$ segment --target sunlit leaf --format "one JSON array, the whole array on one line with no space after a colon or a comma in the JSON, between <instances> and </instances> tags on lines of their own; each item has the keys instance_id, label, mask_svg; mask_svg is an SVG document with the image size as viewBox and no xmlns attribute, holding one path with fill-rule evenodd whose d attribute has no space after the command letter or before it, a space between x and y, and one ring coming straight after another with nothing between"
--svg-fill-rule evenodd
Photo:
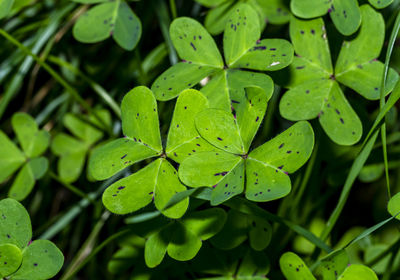
<instances>
[{"instance_id":1,"label":"sunlit leaf","mask_svg":"<svg viewBox=\"0 0 400 280\"><path fill-rule=\"evenodd\" d=\"M288 280L316 280L316 278L314 277L309 269L300 257L299 257L295 254L291 252L286 252L281 256L280 261L280 267L282 272L287 279Z\"/></svg>"},{"instance_id":2,"label":"sunlit leaf","mask_svg":"<svg viewBox=\"0 0 400 280\"><path fill-rule=\"evenodd\" d=\"M22 253L20 249L16 246L13 244L9 244L5 243L7 244L0 244L0 255L1 259L0 266L0 277L2 278L8 276L13 273L18 269L21 264L22 260Z\"/></svg>"}]
</instances>

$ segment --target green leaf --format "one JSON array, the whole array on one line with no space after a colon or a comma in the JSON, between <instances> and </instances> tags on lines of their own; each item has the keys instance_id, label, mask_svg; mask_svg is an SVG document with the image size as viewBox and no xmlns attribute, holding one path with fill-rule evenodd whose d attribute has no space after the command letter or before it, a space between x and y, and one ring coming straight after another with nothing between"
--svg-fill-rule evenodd
<instances>
[{"instance_id":1,"label":"green leaf","mask_svg":"<svg viewBox=\"0 0 400 280\"><path fill-rule=\"evenodd\" d=\"M357 31L361 23L361 18L360 9L358 5L358 0L334 0L331 9L330 15L333 22L338 31L344 35L350 35Z\"/></svg>"},{"instance_id":2,"label":"green leaf","mask_svg":"<svg viewBox=\"0 0 400 280\"><path fill-rule=\"evenodd\" d=\"M0 0L0 19L1 19L7 16L11 10L12 6L13 6L14 0Z\"/></svg>"},{"instance_id":3,"label":"green leaf","mask_svg":"<svg viewBox=\"0 0 400 280\"><path fill-rule=\"evenodd\" d=\"M155 206L159 210L167 217L175 219L179 218L185 213L188 206L188 198L168 209L164 211L164 207L173 195L187 189L180 183L175 170L171 164L166 159L158 159L137 172L116 182L107 188L103 195L103 204L112 212L118 214L127 214L138 210L146 206L154 199Z\"/></svg>"},{"instance_id":4,"label":"green leaf","mask_svg":"<svg viewBox=\"0 0 400 280\"><path fill-rule=\"evenodd\" d=\"M43 157L40 157L32 159L27 163L32 171L35 181L43 177L43 175L47 172L49 163L47 158Z\"/></svg>"},{"instance_id":5,"label":"green leaf","mask_svg":"<svg viewBox=\"0 0 400 280\"><path fill-rule=\"evenodd\" d=\"M264 71L274 71L282 69L286 67L293 61L294 51L292 44L288 41L283 39L263 39L254 44L250 49L237 60L229 66L235 68L241 68L257 70Z\"/></svg>"},{"instance_id":6,"label":"green leaf","mask_svg":"<svg viewBox=\"0 0 400 280\"><path fill-rule=\"evenodd\" d=\"M362 124L359 118L346 99L338 84L335 81L332 85L332 88L323 105L319 118L320 123L327 135L336 143L340 145L352 145L359 141L362 135Z\"/></svg>"},{"instance_id":7,"label":"green leaf","mask_svg":"<svg viewBox=\"0 0 400 280\"><path fill-rule=\"evenodd\" d=\"M231 107L230 90L227 79L228 73L230 71L219 71L212 76L210 81L200 90L207 98L209 102L209 107L224 110L230 113Z\"/></svg>"},{"instance_id":8,"label":"green leaf","mask_svg":"<svg viewBox=\"0 0 400 280\"><path fill-rule=\"evenodd\" d=\"M0 278L3 278L10 275L16 271L19 267L22 261L22 253L20 249L16 246L13 244L9 244L5 243L7 244L0 244L0 256L1 260L0 265Z\"/></svg>"},{"instance_id":9,"label":"green leaf","mask_svg":"<svg viewBox=\"0 0 400 280\"><path fill-rule=\"evenodd\" d=\"M156 79L151 88L155 95L158 100L162 101L166 101L174 98L180 94L184 90L192 87L199 83L201 80L219 70L213 67L208 66L204 66L197 64L189 62L184 61L176 64L172 66L164 72Z\"/></svg>"},{"instance_id":10,"label":"green leaf","mask_svg":"<svg viewBox=\"0 0 400 280\"><path fill-rule=\"evenodd\" d=\"M22 249L27 246L32 236L32 230L30 218L28 213L24 207L20 203L15 200L10 198L7 198L0 201L0 244L10 243L15 245Z\"/></svg>"},{"instance_id":11,"label":"green leaf","mask_svg":"<svg viewBox=\"0 0 400 280\"><path fill-rule=\"evenodd\" d=\"M104 3L94 6L78 19L73 28L73 36L79 41L85 43L94 43L99 42L112 36L117 43L123 48L127 50L132 50L138 42L141 35L141 25L140 21L130 8L128 4L124 1L116 1L112 2Z\"/></svg>"},{"instance_id":12,"label":"green leaf","mask_svg":"<svg viewBox=\"0 0 400 280\"><path fill-rule=\"evenodd\" d=\"M324 23L322 19L320 18L312 20L302 20L292 17L290 21L290 37L296 53L314 67L318 67L329 76L333 72L329 47ZM305 2L310 3L313 1L302 1Z\"/></svg>"},{"instance_id":13,"label":"green leaf","mask_svg":"<svg viewBox=\"0 0 400 280\"><path fill-rule=\"evenodd\" d=\"M179 169L179 177L182 181L185 184L192 187L201 187L205 186L210 187L216 185L225 178L224 177L243 161L241 157L222 151L218 151L216 152L207 152L197 153L189 157L182 162Z\"/></svg>"},{"instance_id":14,"label":"green leaf","mask_svg":"<svg viewBox=\"0 0 400 280\"><path fill-rule=\"evenodd\" d=\"M221 230L214 237L210 239L210 242L216 247L223 250L230 250L237 247L245 241L248 237L248 216L240 212L231 209L228 212L226 222Z\"/></svg>"},{"instance_id":15,"label":"green leaf","mask_svg":"<svg viewBox=\"0 0 400 280\"><path fill-rule=\"evenodd\" d=\"M193 19L186 17L176 18L171 24L170 31L171 39L181 59L192 62L192 63L204 66L209 66L217 68L223 68L224 64L218 49L213 39L200 23Z\"/></svg>"},{"instance_id":16,"label":"green leaf","mask_svg":"<svg viewBox=\"0 0 400 280\"><path fill-rule=\"evenodd\" d=\"M138 258L142 253L138 248L134 247L123 247L117 251L112 257L110 261L108 262L107 269L111 274L116 275L120 275L126 272L132 265L132 261L136 261Z\"/></svg>"},{"instance_id":17,"label":"green leaf","mask_svg":"<svg viewBox=\"0 0 400 280\"><path fill-rule=\"evenodd\" d=\"M254 216L249 216L248 221L250 224L249 237L250 245L253 249L257 251L261 251L265 249L269 244L271 240L272 236L272 226L264 219Z\"/></svg>"},{"instance_id":18,"label":"green leaf","mask_svg":"<svg viewBox=\"0 0 400 280\"><path fill-rule=\"evenodd\" d=\"M6 179L18 169L24 162L25 158L21 151L17 147L7 136L3 131L0 131L0 145L3 149L0 149L0 182L2 182Z\"/></svg>"},{"instance_id":19,"label":"green leaf","mask_svg":"<svg viewBox=\"0 0 400 280\"><path fill-rule=\"evenodd\" d=\"M100 3L107 2L110 0L71 0L71 1L84 4L91 4Z\"/></svg>"},{"instance_id":20,"label":"green leaf","mask_svg":"<svg viewBox=\"0 0 400 280\"><path fill-rule=\"evenodd\" d=\"M338 275L340 275L347 267L349 263L349 258L345 250L341 249L342 250L335 251L331 253L327 256L322 259L315 272L316 276L321 276L323 280L336 280Z\"/></svg>"},{"instance_id":21,"label":"green leaf","mask_svg":"<svg viewBox=\"0 0 400 280\"><path fill-rule=\"evenodd\" d=\"M312 18L321 16L325 14L328 10L331 4L331 2L327 1L322 1L316 0L312 1L308 0L291 0L290 7L292 12L297 16L303 18Z\"/></svg>"},{"instance_id":22,"label":"green leaf","mask_svg":"<svg viewBox=\"0 0 400 280\"><path fill-rule=\"evenodd\" d=\"M222 228L226 220L226 215L225 211L219 208L213 208L205 210L191 213L187 215L179 222L181 226L176 225L170 242L167 249L169 256L177 260L182 261L190 260L195 256L202 246L202 242L210 238L219 232Z\"/></svg>"},{"instance_id":23,"label":"green leaf","mask_svg":"<svg viewBox=\"0 0 400 280\"><path fill-rule=\"evenodd\" d=\"M103 136L103 133L98 129L86 122L77 117L77 116L70 113L67 113L63 119L64 126L75 136L80 139L88 146L89 146L100 140ZM79 149L82 144L76 144L77 146L73 150ZM64 139L63 139L63 141L73 141Z\"/></svg>"},{"instance_id":24,"label":"green leaf","mask_svg":"<svg viewBox=\"0 0 400 280\"><path fill-rule=\"evenodd\" d=\"M223 3L229 1L227 0L196 0L196 2L206 7L213 7L221 5Z\"/></svg>"},{"instance_id":25,"label":"green leaf","mask_svg":"<svg viewBox=\"0 0 400 280\"><path fill-rule=\"evenodd\" d=\"M368 183L378 180L383 174L384 172L384 164L382 163L375 163L377 164L372 164L366 165L362 168L358 177L361 182Z\"/></svg>"},{"instance_id":26,"label":"green leaf","mask_svg":"<svg viewBox=\"0 0 400 280\"><path fill-rule=\"evenodd\" d=\"M35 183L35 180L34 175L31 168L30 168L29 164L25 164L21 169L17 175L9 191L8 196L19 201L23 200L24 199L29 195L33 188Z\"/></svg>"},{"instance_id":27,"label":"green leaf","mask_svg":"<svg viewBox=\"0 0 400 280\"><path fill-rule=\"evenodd\" d=\"M265 276L270 270L270 264L269 260L267 256L264 252L259 252L252 250L248 250L242 261L239 266L237 274L239 279L256 279L257 276L263 276L258 279L266 279Z\"/></svg>"},{"instance_id":28,"label":"green leaf","mask_svg":"<svg viewBox=\"0 0 400 280\"><path fill-rule=\"evenodd\" d=\"M378 9L382 9L390 5L393 1L394 0L368 0L371 5Z\"/></svg>"},{"instance_id":29,"label":"green leaf","mask_svg":"<svg viewBox=\"0 0 400 280\"><path fill-rule=\"evenodd\" d=\"M245 54L247 53L249 49L253 46L260 37L261 33L260 26L256 13L250 5L242 4L231 10L229 18L226 24L223 41L225 59L228 66L232 65Z\"/></svg>"},{"instance_id":30,"label":"green leaf","mask_svg":"<svg viewBox=\"0 0 400 280\"><path fill-rule=\"evenodd\" d=\"M168 157L179 163L180 163L190 154L199 152L217 150L213 146L200 137L196 129L194 120L196 115L203 110L208 107L208 102L206 97L201 92L191 89L189 89L182 92L177 100L170 127L167 140L166 153Z\"/></svg>"},{"instance_id":31,"label":"green leaf","mask_svg":"<svg viewBox=\"0 0 400 280\"><path fill-rule=\"evenodd\" d=\"M107 179L123 169L135 163L145 159L157 156L159 153L148 147L144 146L142 142L141 142L124 138L120 138L105 144L94 149L89 159L89 172L94 179L99 180Z\"/></svg>"},{"instance_id":32,"label":"green leaf","mask_svg":"<svg viewBox=\"0 0 400 280\"><path fill-rule=\"evenodd\" d=\"M239 164L234 167L227 175L223 176L223 178L213 189L210 202L212 206L218 205L224 202L232 197L242 193L244 189L244 161L240 161Z\"/></svg>"},{"instance_id":33,"label":"green leaf","mask_svg":"<svg viewBox=\"0 0 400 280\"><path fill-rule=\"evenodd\" d=\"M143 86L139 86L128 92L124 97L121 104L122 120L122 129L124 134L128 139L133 140L135 139L144 145L149 147L159 154L162 150L161 138L160 134L156 100L151 90Z\"/></svg>"},{"instance_id":34,"label":"green leaf","mask_svg":"<svg viewBox=\"0 0 400 280\"><path fill-rule=\"evenodd\" d=\"M237 154L243 154L246 152L244 149L243 141L240 135L240 131L236 121L234 117L231 113L221 110L217 109L206 109L196 115L195 121L196 127L200 135L206 140L213 145L227 152Z\"/></svg>"},{"instance_id":35,"label":"green leaf","mask_svg":"<svg viewBox=\"0 0 400 280\"><path fill-rule=\"evenodd\" d=\"M59 156L67 155L73 153L86 151L88 147L85 143L69 135L62 132L57 134L56 134L52 140L50 148L51 148L52 153Z\"/></svg>"},{"instance_id":36,"label":"green leaf","mask_svg":"<svg viewBox=\"0 0 400 280\"><path fill-rule=\"evenodd\" d=\"M23 150L28 157L35 157L42 154L47 148L49 144L50 136L47 131L39 131L37 125L35 121L32 117L25 113L15 113L12 118L12 125L15 132Z\"/></svg>"},{"instance_id":37,"label":"green leaf","mask_svg":"<svg viewBox=\"0 0 400 280\"><path fill-rule=\"evenodd\" d=\"M363 20L359 33L353 40L344 42L340 51L335 68L335 74L338 78L344 72L357 66L357 65L365 63L377 58L381 51L383 45L385 34L385 30L384 21L382 15L374 10L373 8L368 5L364 5L360 7Z\"/></svg>"},{"instance_id":38,"label":"green leaf","mask_svg":"<svg viewBox=\"0 0 400 280\"><path fill-rule=\"evenodd\" d=\"M257 0L257 1L259 5L266 17L268 22L274 24L283 24L287 23L290 19L290 12L286 4L286 1L282 0Z\"/></svg>"},{"instance_id":39,"label":"green leaf","mask_svg":"<svg viewBox=\"0 0 400 280\"><path fill-rule=\"evenodd\" d=\"M373 270L369 268L366 266L359 264L351 264L338 279L343 280L378 280L378 278Z\"/></svg>"},{"instance_id":40,"label":"green leaf","mask_svg":"<svg viewBox=\"0 0 400 280\"><path fill-rule=\"evenodd\" d=\"M300 257L299 257L295 254L291 252L286 252L281 256L280 261L280 268L287 280L316 280L316 278L314 277L309 269Z\"/></svg>"},{"instance_id":41,"label":"green leaf","mask_svg":"<svg viewBox=\"0 0 400 280\"><path fill-rule=\"evenodd\" d=\"M51 242L47 240L36 240L31 244L23 250L23 260L21 266L17 272L13 274L11 279L15 280L19 280L28 279L35 280L50 279L56 275L60 270L64 262L64 257L61 251Z\"/></svg>"},{"instance_id":42,"label":"green leaf","mask_svg":"<svg viewBox=\"0 0 400 280\"><path fill-rule=\"evenodd\" d=\"M393 216L399 214L400 210L400 192L396 194L389 200L387 208L389 213ZM400 220L400 215L399 215L395 217L397 218L396 219Z\"/></svg>"},{"instance_id":43,"label":"green leaf","mask_svg":"<svg viewBox=\"0 0 400 280\"><path fill-rule=\"evenodd\" d=\"M167 251L168 244L171 238L172 232L173 224L170 225L151 235L147 240L145 246L145 253L144 251L145 262L148 267L153 268L159 265L162 261Z\"/></svg>"},{"instance_id":44,"label":"green leaf","mask_svg":"<svg viewBox=\"0 0 400 280\"><path fill-rule=\"evenodd\" d=\"M132 10L126 2L122 1L118 9L118 14L115 21L115 27L112 34L113 38L117 42L119 46L126 50L133 50L136 46L139 41L142 32L142 28L140 20Z\"/></svg>"},{"instance_id":45,"label":"green leaf","mask_svg":"<svg viewBox=\"0 0 400 280\"><path fill-rule=\"evenodd\" d=\"M247 159L247 164L246 175L247 179L246 190L246 198L255 201L268 201L283 197L289 193L291 189L291 185L288 173L293 173L303 165L310 158L314 145L314 134L310 124L304 121L298 122L282 133L251 152Z\"/></svg>"},{"instance_id":46,"label":"green leaf","mask_svg":"<svg viewBox=\"0 0 400 280\"><path fill-rule=\"evenodd\" d=\"M380 91L382 76L384 68L384 64L380 61L372 60L356 66L353 66L341 73L336 76L337 80L341 83L351 88L360 94L367 99L372 100L378 100L380 97ZM396 84L399 78L398 73L394 69L390 68L386 82L384 94L387 95L392 91Z\"/></svg>"},{"instance_id":47,"label":"green leaf","mask_svg":"<svg viewBox=\"0 0 400 280\"><path fill-rule=\"evenodd\" d=\"M204 24L207 30L213 35L217 35L223 32L225 28L229 18L232 11L234 11L236 7L240 5L240 2L236 2L232 0L228 0L212 9L208 11L208 12L205 19Z\"/></svg>"}]
</instances>

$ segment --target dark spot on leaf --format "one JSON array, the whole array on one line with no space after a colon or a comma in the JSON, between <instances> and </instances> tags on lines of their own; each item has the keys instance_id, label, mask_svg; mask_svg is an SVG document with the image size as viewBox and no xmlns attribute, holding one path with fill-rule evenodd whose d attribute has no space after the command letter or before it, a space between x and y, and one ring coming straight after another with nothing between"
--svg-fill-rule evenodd
<instances>
[{"instance_id":1,"label":"dark spot on leaf","mask_svg":"<svg viewBox=\"0 0 400 280\"><path fill-rule=\"evenodd\" d=\"M122 156L121 159L123 159L128 155L126 154Z\"/></svg>"}]
</instances>

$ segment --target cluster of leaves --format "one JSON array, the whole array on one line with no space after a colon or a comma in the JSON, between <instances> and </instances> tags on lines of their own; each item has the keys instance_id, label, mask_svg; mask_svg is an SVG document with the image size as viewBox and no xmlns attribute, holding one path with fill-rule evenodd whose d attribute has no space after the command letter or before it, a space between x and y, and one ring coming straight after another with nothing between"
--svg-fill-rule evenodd
<instances>
[{"instance_id":1,"label":"cluster of leaves","mask_svg":"<svg viewBox=\"0 0 400 280\"><path fill-rule=\"evenodd\" d=\"M28 212L20 203L13 199L9 198L0 200L0 278L6 277L11 280L20 280L24 279L41 280L50 279L56 275L63 265L64 260L64 256L53 242L46 240L39 240L31 241L32 235L32 230L31 221Z\"/></svg>"},{"instance_id":2,"label":"cluster of leaves","mask_svg":"<svg viewBox=\"0 0 400 280\"><path fill-rule=\"evenodd\" d=\"M204 25L190 17L176 17L175 1L169 1L173 19L167 32L169 21L164 0L154 1L165 41L149 52L142 62L139 38L152 33L150 20L139 12L140 4L134 4L136 15L129 0L68 0L66 5L51 17L55 25L76 6L70 26L74 38L83 43L98 43L112 36L118 45L109 44L118 58L109 60L110 65L85 62L68 50L57 57L48 54L64 29L47 44L41 59L35 55L41 47L28 48L31 41L20 43L5 31L19 25L18 21L12 22L0 33L31 57L65 88L66 92L53 101L35 119L24 113L14 113L11 122L17 142L0 130L0 182L12 185L6 199L0 201L0 279L50 279L62 268L63 256L54 244L43 239L31 242L32 230L28 212L16 200L30 202L33 213L39 213L38 207L44 196L53 201L49 182L53 179L83 198L42 235L48 239L69 226L70 221L90 205L94 205L96 223L82 248L72 259L62 279L70 279L109 242L118 238L118 251L105 260L110 273L119 279L186 279L190 275L197 279L274 279L283 275L288 279L377 279L377 274L390 275L390 267L398 267L400 241L388 242L383 236L367 239L373 232L395 218L400 213L400 192L392 197L388 185L389 204L374 206L380 218L389 213L393 217L368 229L357 227L330 235L355 180L377 186L382 185L384 172L400 168L396 147L389 151L391 162L376 152L378 147L399 141L396 109L393 105L400 95L399 74L379 60L385 44L385 18L378 9L389 8L393 0L370 1L360 6L357 0L306 1L302 0L195 0L192 13L202 5L208 9ZM101 72L124 64L119 47L125 50L136 50L126 72L138 85L122 96L131 85L122 74L117 81L103 77ZM126 229L116 233L121 223L108 223L112 235L90 254L102 228L109 217L109 210L113 221L121 221L120 215L132 215L125 219ZM31 2L24 0L0 0L0 18L10 18ZM0 118L22 79L18 76L10 84L0 106ZM94 98L84 99L86 88L78 92L69 83L78 87L83 79L102 99L104 105ZM338 204L327 222L322 217L342 185L344 185ZM382 143L375 144L378 126L385 115L390 137L382 130ZM112 82L117 87L109 92L83 73ZM91 217L81 217L81 224L72 233L83 236L83 226ZM361 146L356 146L369 126L376 114L376 120ZM268 23L276 24L277 34L263 33ZM22 77L32 61L25 61L17 73ZM51 62L61 67L64 78L46 63ZM44 188L32 192L35 182L42 178ZM6 67L0 73L0 81L13 72ZM91 45L88 50L105 50L104 44ZM65 100L69 93L83 108ZM53 210L64 204L54 196ZM380 110L370 113L369 108L378 104L380 98ZM80 237L71 242L71 252L75 250ZM48 164L57 161L57 172L52 171ZM51 112L59 106L62 110L52 119ZM117 118L112 118L105 106L110 106ZM210 36L222 33L220 41ZM120 110L114 99L122 99ZM107 209L101 216L99 210L103 205ZM48 7L49 0L37 7ZM327 136L321 133L316 118ZM43 119L49 120L42 131ZM307 167L295 173L311 159ZM37 10L27 10L28 17ZM176 1L181 7L190 4ZM168 54L171 64L164 63ZM288 38L284 28L288 22ZM9 180L19 168L14 180ZM34 23L27 30L37 28ZM94 200L102 193L102 200ZM308 230L299 225L310 225Z\"/></svg>"}]
</instances>

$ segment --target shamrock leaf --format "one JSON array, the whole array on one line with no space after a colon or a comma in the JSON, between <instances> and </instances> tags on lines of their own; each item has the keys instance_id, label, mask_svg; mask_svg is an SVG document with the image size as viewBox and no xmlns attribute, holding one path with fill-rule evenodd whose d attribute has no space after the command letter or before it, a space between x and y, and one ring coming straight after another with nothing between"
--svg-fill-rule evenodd
<instances>
[{"instance_id":1,"label":"shamrock leaf","mask_svg":"<svg viewBox=\"0 0 400 280\"><path fill-rule=\"evenodd\" d=\"M87 155L95 144L97 142L103 137L103 132L97 128L82 120L75 115L67 113L63 120L64 126L76 137L74 137L62 132L56 135L55 136L51 144L51 149L54 154L60 156L57 167L60 178L64 181L70 183L76 181L79 177L83 169ZM96 113L101 117L105 124L110 125L111 121L109 112L105 110L96 110ZM103 126L92 115L88 120L100 127Z\"/></svg>"},{"instance_id":2,"label":"shamrock leaf","mask_svg":"<svg viewBox=\"0 0 400 280\"><path fill-rule=\"evenodd\" d=\"M48 161L45 157L40 157L46 150L49 144L50 137L48 132L43 130L39 130L37 125L34 119L25 113L15 113L12 118L12 126L23 151L22 153L15 144L0 130L0 143L2 147L0 154L0 182L3 181L13 174L16 170L20 169L13 183L9 192L9 197L19 200L25 199L33 189L36 180L40 179L48 169Z\"/></svg>"},{"instance_id":3,"label":"shamrock leaf","mask_svg":"<svg viewBox=\"0 0 400 280\"><path fill-rule=\"evenodd\" d=\"M0 256L1 260L0 269L0 277L6 277L11 280L18 280L27 279L38 280L49 279L55 276L61 268L64 261L64 257L58 248L51 242L47 240L36 240L30 243L32 236L32 230L31 223L28 212L20 203L13 199L8 198L0 201Z\"/></svg>"},{"instance_id":4,"label":"shamrock leaf","mask_svg":"<svg viewBox=\"0 0 400 280\"><path fill-rule=\"evenodd\" d=\"M118 44L120 46L126 50L133 50L137 44L141 36L141 23L139 19L124 0L115 0L111 1L97 0L75 0L75 2L89 4L96 3L100 3L90 9L78 19L73 28L73 36L79 41L83 43L94 43L102 41L112 36L113 38Z\"/></svg>"},{"instance_id":5,"label":"shamrock leaf","mask_svg":"<svg viewBox=\"0 0 400 280\"><path fill-rule=\"evenodd\" d=\"M368 0L371 5L378 9L382 9L390 5L393 1L394 0Z\"/></svg>"},{"instance_id":6,"label":"shamrock leaf","mask_svg":"<svg viewBox=\"0 0 400 280\"><path fill-rule=\"evenodd\" d=\"M279 0L255 0L251 1L221 0L217 1L201 0L197 0L195 1L206 7L212 8L208 12L205 19L205 26L211 34L216 35L223 31L231 13L242 3L247 3L257 12L256 16L262 29L264 29L267 21L273 24L284 24L288 22L290 17L290 12L285 3L285 1Z\"/></svg>"},{"instance_id":7,"label":"shamrock leaf","mask_svg":"<svg viewBox=\"0 0 400 280\"><path fill-rule=\"evenodd\" d=\"M384 23L380 14L376 12L368 5L362 5L361 10L363 21L360 31L355 39L344 43L341 50L334 71L331 62L330 54L323 19L318 19L305 21L292 17L290 25L290 34L296 53L301 57L296 57L290 67L290 80L287 85L289 89L280 100L280 112L283 117L290 120L308 120L318 117L321 125L329 137L336 143L342 145L352 145L360 140L362 133L362 126L361 121L348 102L338 83L339 82L349 87L368 99L375 100L380 98L380 87L383 68L383 63L376 60L381 50L384 37ZM387 95L394 87L398 79L398 75L394 70L390 69L387 82L384 90Z\"/></svg>"},{"instance_id":8,"label":"shamrock leaf","mask_svg":"<svg viewBox=\"0 0 400 280\"><path fill-rule=\"evenodd\" d=\"M170 29L171 39L182 61L172 66L156 79L151 87L158 100L166 101L175 98L182 90L193 87L203 79L211 75L215 80L214 85L220 89L225 87L225 90L215 92L208 97L215 100L224 100L223 106L230 102L229 97L237 88L230 89L228 83L222 84L234 69L239 68L266 71L273 71L281 69L289 65L293 59L293 47L288 41L281 39L269 39L259 40L261 32L260 24L253 8L249 5L241 3L229 15L229 19L226 23L223 44L226 65L225 69L221 55L212 37L202 25L193 19L183 17L175 19L172 23ZM251 75L244 71L236 70L239 75ZM256 83L250 86L260 86ZM269 91L269 87L264 90Z\"/></svg>"},{"instance_id":9,"label":"shamrock leaf","mask_svg":"<svg viewBox=\"0 0 400 280\"><path fill-rule=\"evenodd\" d=\"M245 146L239 125L232 114L220 109L205 109L196 116L195 123L200 136L220 150L198 153L189 157L181 163L179 170L179 176L183 183L192 187L212 187L211 204L216 205L222 203L230 198L243 192L246 172L246 198L255 201L268 201L280 198L288 194L291 189L291 185L288 173L293 173L303 165L309 158L314 144L314 135L311 126L306 122L298 122L281 134L249 153L249 145ZM252 131L247 134L251 136L246 143L250 144L263 118L266 105L262 114L254 120L259 125L253 127Z\"/></svg>"},{"instance_id":10,"label":"shamrock leaf","mask_svg":"<svg viewBox=\"0 0 400 280\"><path fill-rule=\"evenodd\" d=\"M220 231L224 224L226 219L226 214L224 210L216 208L190 213L186 215L182 219L171 222L160 230L150 235L145 244L145 260L148 267L154 267L160 264L167 252L170 257L179 261L186 261L194 258L202 246L202 242L209 239Z\"/></svg>"},{"instance_id":11,"label":"shamrock leaf","mask_svg":"<svg viewBox=\"0 0 400 280\"><path fill-rule=\"evenodd\" d=\"M323 277L320 279L329 280L349 279L354 280L376 280L378 279L374 271L366 266L357 264L348 265L348 256L344 249L335 251L322 259L316 270L316 275ZM280 267L285 277L289 280L298 280L296 279L312 280L316 279L301 258L292 252L285 252L280 259Z\"/></svg>"},{"instance_id":12,"label":"shamrock leaf","mask_svg":"<svg viewBox=\"0 0 400 280\"><path fill-rule=\"evenodd\" d=\"M396 219L400 220L400 215L398 215L400 211L400 192L396 194L389 200L387 208L389 213L393 216L397 215L396 218Z\"/></svg>"},{"instance_id":13,"label":"shamrock leaf","mask_svg":"<svg viewBox=\"0 0 400 280\"><path fill-rule=\"evenodd\" d=\"M137 210L147 205L153 201L157 209L161 211L165 216L176 219L181 217L185 212L188 206L188 198L165 210L164 207L172 196L176 193L187 189L179 180L176 170L166 158L170 158L179 163L193 153L201 151L215 149L200 137L194 125L194 114L208 107L208 100L197 90L187 90L182 93L177 101L167 141L165 152L162 146L157 111L157 105L154 95L148 88L142 86L135 88L126 95L121 103L122 119L122 129L125 137L117 139L95 149L89 160L89 171L95 179L102 180L110 177L121 170L139 161L157 156L161 157L137 172L116 182L107 188L103 195L103 203L111 212L119 214L126 214Z\"/></svg>"},{"instance_id":14,"label":"shamrock leaf","mask_svg":"<svg viewBox=\"0 0 400 280\"><path fill-rule=\"evenodd\" d=\"M218 248L225 250L230 250L237 247L246 240L249 239L250 246L257 251L262 251L269 245L272 235L272 228L269 222L258 217L244 214L231 209L228 213L226 222L221 231L210 240L212 244Z\"/></svg>"},{"instance_id":15,"label":"shamrock leaf","mask_svg":"<svg viewBox=\"0 0 400 280\"><path fill-rule=\"evenodd\" d=\"M291 10L295 15L299 17L308 19L312 18L319 17L329 12L329 14L334 24L338 31L344 35L350 35L357 31L361 23L361 15L357 0L334 0L330 1L308 0L291 0Z\"/></svg>"},{"instance_id":16,"label":"shamrock leaf","mask_svg":"<svg viewBox=\"0 0 400 280\"><path fill-rule=\"evenodd\" d=\"M1 19L7 16L10 12L14 3L14 0L4 0L0 1L0 19Z\"/></svg>"}]
</instances>

